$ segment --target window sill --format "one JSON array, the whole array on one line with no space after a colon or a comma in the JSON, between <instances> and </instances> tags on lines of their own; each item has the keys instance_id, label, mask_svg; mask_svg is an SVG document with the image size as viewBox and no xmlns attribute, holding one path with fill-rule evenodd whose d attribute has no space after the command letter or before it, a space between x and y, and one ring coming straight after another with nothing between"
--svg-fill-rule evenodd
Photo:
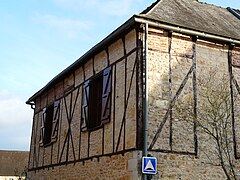
<instances>
[{"instance_id":1,"label":"window sill","mask_svg":"<svg viewBox=\"0 0 240 180\"><path fill-rule=\"evenodd\" d=\"M42 147L47 147L53 144L55 144L53 143L57 141L55 141L42 145Z\"/></svg>"},{"instance_id":2,"label":"window sill","mask_svg":"<svg viewBox=\"0 0 240 180\"><path fill-rule=\"evenodd\" d=\"M87 129L87 131L91 132L94 131L98 130L102 128L103 128L103 124L100 125L92 128Z\"/></svg>"},{"instance_id":3,"label":"window sill","mask_svg":"<svg viewBox=\"0 0 240 180\"><path fill-rule=\"evenodd\" d=\"M43 145L44 148L49 146L53 143L51 142Z\"/></svg>"}]
</instances>

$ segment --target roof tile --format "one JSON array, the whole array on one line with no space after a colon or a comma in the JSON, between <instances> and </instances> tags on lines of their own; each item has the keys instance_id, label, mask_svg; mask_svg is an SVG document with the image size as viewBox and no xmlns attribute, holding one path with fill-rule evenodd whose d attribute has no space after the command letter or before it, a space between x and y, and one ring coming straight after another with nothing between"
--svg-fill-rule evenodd
<instances>
[{"instance_id":1,"label":"roof tile","mask_svg":"<svg viewBox=\"0 0 240 180\"><path fill-rule=\"evenodd\" d=\"M200 2L196 0L159 0L140 14L145 17L181 27L183 27L204 32L231 38L236 39L240 39L240 32L239 34L240 26L240 20L238 19L231 13L225 8Z\"/></svg>"}]
</instances>

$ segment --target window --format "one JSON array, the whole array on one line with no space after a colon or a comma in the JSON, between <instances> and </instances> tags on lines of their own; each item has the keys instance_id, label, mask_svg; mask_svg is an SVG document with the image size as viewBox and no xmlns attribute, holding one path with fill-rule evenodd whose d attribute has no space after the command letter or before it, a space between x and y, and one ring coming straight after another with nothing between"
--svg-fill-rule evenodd
<instances>
[{"instance_id":1,"label":"window","mask_svg":"<svg viewBox=\"0 0 240 180\"><path fill-rule=\"evenodd\" d=\"M49 106L43 109L42 114L41 120L40 139L40 145L45 146L50 144L56 141L57 140L58 128L60 113L60 103L61 102L57 101L55 102Z\"/></svg>"},{"instance_id":2,"label":"window","mask_svg":"<svg viewBox=\"0 0 240 180\"><path fill-rule=\"evenodd\" d=\"M110 120L111 97L111 67L107 67L104 71L100 73L88 80L84 82L83 87L82 107L81 128L82 131L89 130L93 130L100 127L104 124L109 122Z\"/></svg>"}]
</instances>

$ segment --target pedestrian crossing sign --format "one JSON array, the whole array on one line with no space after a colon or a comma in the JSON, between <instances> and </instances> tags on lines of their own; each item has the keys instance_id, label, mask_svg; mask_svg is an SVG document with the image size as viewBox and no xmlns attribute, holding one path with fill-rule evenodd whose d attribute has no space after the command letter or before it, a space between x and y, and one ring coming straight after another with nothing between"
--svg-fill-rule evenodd
<instances>
[{"instance_id":1,"label":"pedestrian crossing sign","mask_svg":"<svg viewBox=\"0 0 240 180\"><path fill-rule=\"evenodd\" d=\"M156 174L157 172L157 161L156 157L143 157L142 160L142 173L149 174Z\"/></svg>"}]
</instances>

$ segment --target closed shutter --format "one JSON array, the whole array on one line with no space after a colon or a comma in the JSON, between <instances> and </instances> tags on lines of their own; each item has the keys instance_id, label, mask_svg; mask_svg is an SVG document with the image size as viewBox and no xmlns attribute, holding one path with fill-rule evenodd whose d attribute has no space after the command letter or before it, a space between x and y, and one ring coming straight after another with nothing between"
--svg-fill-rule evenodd
<instances>
[{"instance_id":1,"label":"closed shutter","mask_svg":"<svg viewBox=\"0 0 240 180\"><path fill-rule=\"evenodd\" d=\"M83 87L82 105L82 110L81 125L81 129L82 131L86 131L87 129L87 124L89 120L89 89L90 81L88 80L84 82Z\"/></svg>"},{"instance_id":2,"label":"closed shutter","mask_svg":"<svg viewBox=\"0 0 240 180\"><path fill-rule=\"evenodd\" d=\"M51 141L51 142L55 142L57 140L58 132L59 123L60 115L60 101L55 101L54 104L53 118L52 125Z\"/></svg>"},{"instance_id":3,"label":"closed shutter","mask_svg":"<svg viewBox=\"0 0 240 180\"><path fill-rule=\"evenodd\" d=\"M40 146L43 146L44 142L44 138L45 128L46 114L46 108L44 108L42 112L41 120L40 135L40 141L39 139Z\"/></svg>"},{"instance_id":4,"label":"closed shutter","mask_svg":"<svg viewBox=\"0 0 240 180\"><path fill-rule=\"evenodd\" d=\"M102 124L108 123L110 120L110 116L111 100L111 70L112 70L111 66L107 68L103 71L103 81L102 98L102 107L101 118Z\"/></svg>"}]
</instances>

